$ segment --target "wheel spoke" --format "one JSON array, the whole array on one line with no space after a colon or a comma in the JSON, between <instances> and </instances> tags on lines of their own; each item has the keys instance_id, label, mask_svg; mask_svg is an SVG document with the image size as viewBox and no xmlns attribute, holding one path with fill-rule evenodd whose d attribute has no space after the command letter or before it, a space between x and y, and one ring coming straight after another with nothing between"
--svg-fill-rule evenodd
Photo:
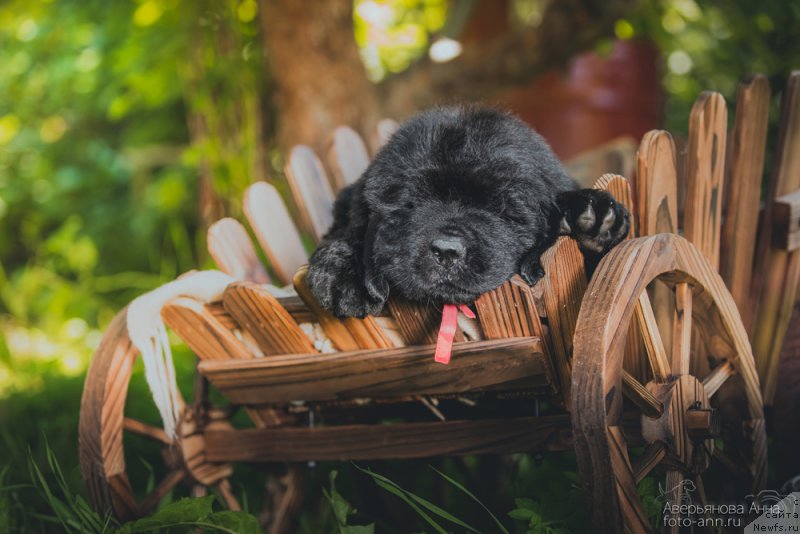
<instances>
[{"instance_id":1,"label":"wheel spoke","mask_svg":"<svg viewBox=\"0 0 800 534\"><path fill-rule=\"evenodd\" d=\"M699 500L699 504L703 507L707 525L713 525L712 517L709 511L709 503L705 489L703 480L701 476L697 475L694 481L696 489L696 494ZM713 526L709 526L708 529L716 534L718 534L722 531Z\"/></svg>"},{"instance_id":2,"label":"wheel spoke","mask_svg":"<svg viewBox=\"0 0 800 534\"><path fill-rule=\"evenodd\" d=\"M644 511L641 499L638 493L629 458L625 439L621 428L617 426L608 426L608 443L612 468L616 483L616 490L624 522L633 532L644 532L649 530L649 522Z\"/></svg>"},{"instance_id":3,"label":"wheel spoke","mask_svg":"<svg viewBox=\"0 0 800 534\"><path fill-rule=\"evenodd\" d=\"M681 504L683 495L683 486L684 476L682 472L677 470L668 470L666 478L665 496L667 504L670 508ZM680 529L679 515L675 518L671 513L666 517L674 517L673 525L665 525L663 531L666 534L677 534Z\"/></svg>"},{"instance_id":4,"label":"wheel spoke","mask_svg":"<svg viewBox=\"0 0 800 534\"><path fill-rule=\"evenodd\" d=\"M140 513L147 514L154 510L158 504L166 495L171 490L187 476L183 469L178 469L169 473L144 500L140 508Z\"/></svg>"},{"instance_id":5,"label":"wheel spoke","mask_svg":"<svg viewBox=\"0 0 800 534\"><path fill-rule=\"evenodd\" d=\"M230 483L228 479L222 479L217 485L217 489L219 490L221 498L229 509L233 511L241 511L242 508L238 500L233 493Z\"/></svg>"},{"instance_id":6,"label":"wheel spoke","mask_svg":"<svg viewBox=\"0 0 800 534\"><path fill-rule=\"evenodd\" d=\"M703 385L709 398L713 397L714 395L733 373L734 371L733 365L727 361L712 370L703 381Z\"/></svg>"},{"instance_id":7,"label":"wheel spoke","mask_svg":"<svg viewBox=\"0 0 800 534\"><path fill-rule=\"evenodd\" d=\"M163 429L150 425L129 417L125 417L123 420L123 428L128 431L160 442L166 445L171 445L173 442Z\"/></svg>"},{"instance_id":8,"label":"wheel spoke","mask_svg":"<svg viewBox=\"0 0 800 534\"><path fill-rule=\"evenodd\" d=\"M752 475L745 467L741 466L726 453L718 447L715 447L712 454L712 459L722 466L733 476L742 480L752 479Z\"/></svg>"},{"instance_id":9,"label":"wheel spoke","mask_svg":"<svg viewBox=\"0 0 800 534\"><path fill-rule=\"evenodd\" d=\"M691 336L692 314L692 288L687 282L677 284L675 292L676 309L673 324L672 358L671 363L672 373L676 375L683 375L689 373L690 365Z\"/></svg>"},{"instance_id":10,"label":"wheel spoke","mask_svg":"<svg viewBox=\"0 0 800 534\"><path fill-rule=\"evenodd\" d=\"M669 360L660 333L649 297L646 291L640 295L636 310L636 316L641 329L648 358L654 377L657 382L665 382L670 372Z\"/></svg>"},{"instance_id":11,"label":"wheel spoke","mask_svg":"<svg viewBox=\"0 0 800 534\"><path fill-rule=\"evenodd\" d=\"M666 455L666 448L662 442L655 442L647 446L647 447L642 455L637 459L632 468L637 485L642 480L663 460Z\"/></svg>"},{"instance_id":12,"label":"wheel spoke","mask_svg":"<svg viewBox=\"0 0 800 534\"><path fill-rule=\"evenodd\" d=\"M637 380L629 373L623 370L622 380L623 394L637 406L647 417L657 418L661 416L663 412L663 403L653 395Z\"/></svg>"}]
</instances>

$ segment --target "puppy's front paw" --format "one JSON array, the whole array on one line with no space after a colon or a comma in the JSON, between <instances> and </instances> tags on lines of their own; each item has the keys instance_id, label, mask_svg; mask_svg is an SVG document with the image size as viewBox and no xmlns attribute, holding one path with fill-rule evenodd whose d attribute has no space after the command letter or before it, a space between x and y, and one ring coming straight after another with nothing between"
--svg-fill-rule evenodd
<instances>
[{"instance_id":1,"label":"puppy's front paw","mask_svg":"<svg viewBox=\"0 0 800 534\"><path fill-rule=\"evenodd\" d=\"M584 189L562 193L559 198L559 205L561 209L562 217L560 224L560 233L574 237L582 249L601 254L606 252L625 238L630 230L630 215L626 208L618 202L606 191L591 189Z\"/></svg>"},{"instance_id":2,"label":"puppy's front paw","mask_svg":"<svg viewBox=\"0 0 800 534\"><path fill-rule=\"evenodd\" d=\"M311 258L307 278L308 287L322 307L330 310L339 318L355 317L362 318L368 315L376 315L380 313L386 300L371 296L361 275L362 270L355 263L355 258L352 249L346 243L338 242L331 242L321 245Z\"/></svg>"}]
</instances>

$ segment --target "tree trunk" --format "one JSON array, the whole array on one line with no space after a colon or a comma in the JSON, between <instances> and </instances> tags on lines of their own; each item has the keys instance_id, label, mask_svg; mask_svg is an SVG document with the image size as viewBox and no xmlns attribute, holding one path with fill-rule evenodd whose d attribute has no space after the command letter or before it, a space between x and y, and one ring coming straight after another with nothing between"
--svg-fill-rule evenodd
<instances>
[{"instance_id":1,"label":"tree trunk","mask_svg":"<svg viewBox=\"0 0 800 534\"><path fill-rule=\"evenodd\" d=\"M384 117L403 119L414 112L436 104L493 99L500 90L526 82L545 70L565 63L572 55L589 47L601 38L612 34L614 21L634 5L635 0L553 0L547 3L538 26L510 30L489 40L466 39L462 55L448 63L436 64L424 55L406 71L388 78L376 86L368 80L353 36L353 0L322 0L311 2L292 0L261 0L260 11L269 67L276 87L275 102L278 125L278 142L283 151L297 143L309 144L319 153L325 153L327 137L336 126L346 124L358 130L368 138L377 119ZM486 9L507 10L508 2L483 0L472 15L479 25L486 23Z\"/></svg>"},{"instance_id":2,"label":"tree trunk","mask_svg":"<svg viewBox=\"0 0 800 534\"><path fill-rule=\"evenodd\" d=\"M261 0L260 9L261 19L267 50L267 58L274 80L276 90L274 100L278 122L278 141L283 150L297 143L309 144L319 153L324 153L327 137L336 126L347 124L367 137L379 117L378 104L374 87L367 77L353 35L353 0L324 0L308 2L293 0Z\"/></svg>"}]
</instances>

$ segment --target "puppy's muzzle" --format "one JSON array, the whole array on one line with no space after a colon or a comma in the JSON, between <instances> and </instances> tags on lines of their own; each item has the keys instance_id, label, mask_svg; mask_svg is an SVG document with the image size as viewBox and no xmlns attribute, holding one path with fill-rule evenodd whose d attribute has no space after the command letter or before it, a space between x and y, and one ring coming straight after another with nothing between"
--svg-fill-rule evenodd
<instances>
[{"instance_id":1,"label":"puppy's muzzle","mask_svg":"<svg viewBox=\"0 0 800 534\"><path fill-rule=\"evenodd\" d=\"M449 268L459 263L465 258L467 249L463 239L457 236L446 235L438 237L431 242L430 250L436 262L445 268Z\"/></svg>"}]
</instances>

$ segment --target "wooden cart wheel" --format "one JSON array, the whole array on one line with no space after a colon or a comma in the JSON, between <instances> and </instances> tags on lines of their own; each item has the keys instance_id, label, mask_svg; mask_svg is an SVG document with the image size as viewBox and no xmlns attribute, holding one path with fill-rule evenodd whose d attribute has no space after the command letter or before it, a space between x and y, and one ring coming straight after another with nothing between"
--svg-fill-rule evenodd
<instances>
[{"instance_id":1,"label":"wooden cart wheel","mask_svg":"<svg viewBox=\"0 0 800 534\"><path fill-rule=\"evenodd\" d=\"M712 465L727 472L724 480L739 503L762 488L765 481L766 443L762 400L751 349L736 306L719 275L693 245L672 233L626 241L610 252L599 265L584 296L576 328L573 359L572 417L578 466L597 530L605 533L653 531L636 487L648 474L665 474L660 486L668 503L685 503L689 495L696 504L708 502L702 474ZM658 329L646 288L656 278L674 288L676 305L672 336L672 354L667 354ZM645 385L622 368L625 340L630 320L637 320L642 330L651 380ZM635 436L625 436L622 427L623 404L636 406L640 412L645 450L634 460L627 447ZM703 340L711 357L708 367L692 360L692 335ZM678 523L665 524L664 532L679 532Z\"/></svg>"},{"instance_id":2,"label":"wooden cart wheel","mask_svg":"<svg viewBox=\"0 0 800 534\"><path fill-rule=\"evenodd\" d=\"M127 334L126 322L127 308L119 313L108 327L90 365L82 397L79 428L79 444L81 468L94 509L101 511L111 511L119 520L128 520L151 512L168 492L181 482L188 484L195 495L203 495L209 487L214 487L229 508L240 509L228 480L232 470L230 465L206 462L203 449L203 440L200 434L203 426L228 426L226 414L206 409L204 381L200 380L195 389L197 399L193 405L185 407L180 425L180 439L176 443L160 428L126 417L124 412L128 386L138 351L132 344ZM128 477L124 453L124 436L128 431L162 443L167 472L148 495L137 499Z\"/></svg>"}]
</instances>

